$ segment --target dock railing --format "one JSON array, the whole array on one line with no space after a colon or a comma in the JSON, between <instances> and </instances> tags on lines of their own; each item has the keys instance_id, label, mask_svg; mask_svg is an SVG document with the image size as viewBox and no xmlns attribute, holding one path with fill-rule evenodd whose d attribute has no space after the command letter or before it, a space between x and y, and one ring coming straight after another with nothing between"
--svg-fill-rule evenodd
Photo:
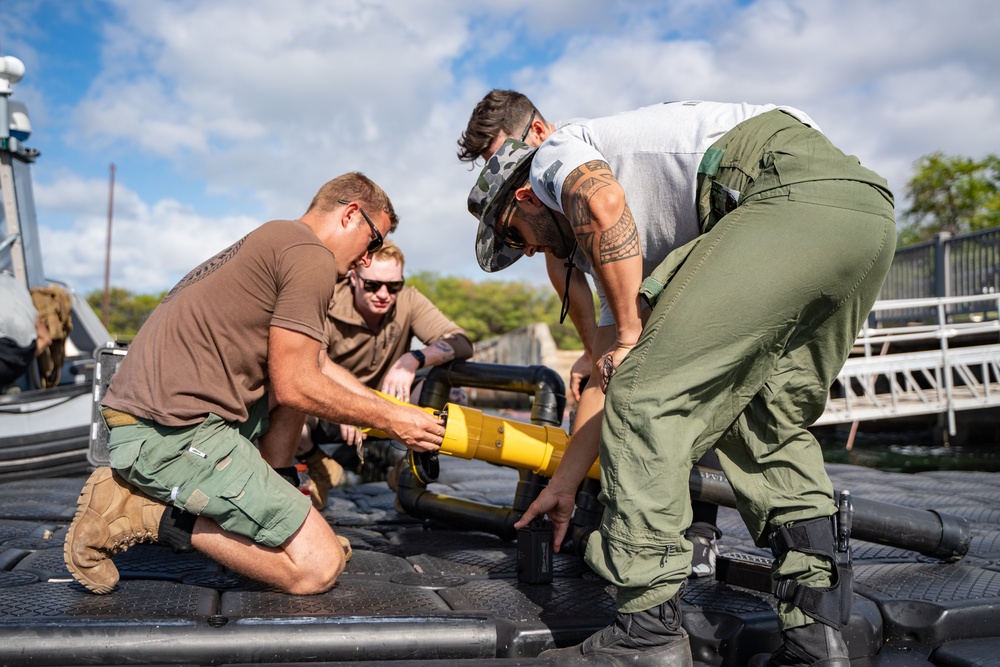
<instances>
[{"instance_id":1,"label":"dock railing","mask_svg":"<svg viewBox=\"0 0 1000 667\"><path fill-rule=\"evenodd\" d=\"M960 297L1000 293L1000 227L959 235L941 232L931 240L897 249L891 269L880 294L880 300L917 299L939 297ZM872 314L877 322L884 325L935 318L933 306L913 307L901 310L887 310ZM947 314L953 317L971 313L978 304L962 301L947 304Z\"/></svg>"},{"instance_id":2,"label":"dock railing","mask_svg":"<svg viewBox=\"0 0 1000 667\"><path fill-rule=\"evenodd\" d=\"M886 300L877 302L856 343L857 354L848 360L832 387L826 410L816 425L902 417L936 413L946 416L948 432L955 436L955 411L1000 406L1000 292L982 295L935 298ZM875 326L891 319L879 316L885 313L920 313L920 319L898 326ZM918 351L897 351L902 342L905 349Z\"/></svg>"}]
</instances>

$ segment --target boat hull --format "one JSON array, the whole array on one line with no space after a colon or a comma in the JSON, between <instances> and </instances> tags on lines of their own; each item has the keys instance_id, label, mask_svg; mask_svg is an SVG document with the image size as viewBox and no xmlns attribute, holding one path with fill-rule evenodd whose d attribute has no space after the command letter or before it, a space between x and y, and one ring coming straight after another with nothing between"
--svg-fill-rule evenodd
<instances>
[{"instance_id":1,"label":"boat hull","mask_svg":"<svg viewBox=\"0 0 1000 667\"><path fill-rule=\"evenodd\" d=\"M0 482L41 476L50 477L84 472L87 467L92 403L89 384L74 384L41 391L29 391L0 398Z\"/></svg>"}]
</instances>

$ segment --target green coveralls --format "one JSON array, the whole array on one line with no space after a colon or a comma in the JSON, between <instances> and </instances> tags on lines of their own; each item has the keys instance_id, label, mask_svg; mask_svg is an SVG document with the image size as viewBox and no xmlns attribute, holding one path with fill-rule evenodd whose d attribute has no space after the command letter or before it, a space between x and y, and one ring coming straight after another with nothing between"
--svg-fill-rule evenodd
<instances>
[{"instance_id":1,"label":"green coveralls","mask_svg":"<svg viewBox=\"0 0 1000 667\"><path fill-rule=\"evenodd\" d=\"M593 569L616 585L618 610L628 613L647 609L673 598L689 573L692 547L683 535L692 518L688 482L691 467L713 444L735 492L738 508L758 546L766 546L769 532L789 522L828 516L837 511L819 444L807 428L824 412L827 394L879 292L894 256L895 234L892 197L884 180L835 148L822 134L777 110L744 122L722 137L705 156L699 174L699 213L704 234L670 254L642 287L654 308L639 340L612 378L607 393L600 450L603 517L601 528L588 542L586 557ZM774 575L815 587L831 586L833 564L827 559L790 550L775 566ZM778 613L783 630L814 622L795 607L782 602Z\"/></svg>"}]
</instances>

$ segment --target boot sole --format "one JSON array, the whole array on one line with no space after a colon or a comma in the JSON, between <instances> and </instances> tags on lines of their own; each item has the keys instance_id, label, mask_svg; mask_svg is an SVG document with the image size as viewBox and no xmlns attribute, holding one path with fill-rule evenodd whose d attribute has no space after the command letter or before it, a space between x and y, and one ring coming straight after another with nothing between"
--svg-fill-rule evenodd
<instances>
[{"instance_id":1,"label":"boot sole","mask_svg":"<svg viewBox=\"0 0 1000 667\"><path fill-rule=\"evenodd\" d=\"M114 588L116 582L110 586L96 582L90 579L80 570L75 565L72 558L72 545L75 539L75 532L81 518L89 506L92 496L92 490L97 483L113 474L111 468L99 467L92 473L85 484L78 500L78 508L67 534L64 544L64 563L74 579L93 593L102 595L110 593Z\"/></svg>"}]
</instances>

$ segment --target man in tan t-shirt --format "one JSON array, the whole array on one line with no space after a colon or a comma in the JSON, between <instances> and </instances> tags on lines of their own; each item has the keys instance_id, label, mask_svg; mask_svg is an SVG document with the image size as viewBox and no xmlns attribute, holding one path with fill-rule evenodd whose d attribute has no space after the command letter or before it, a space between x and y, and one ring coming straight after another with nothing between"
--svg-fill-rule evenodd
<instances>
[{"instance_id":1,"label":"man in tan t-shirt","mask_svg":"<svg viewBox=\"0 0 1000 667\"><path fill-rule=\"evenodd\" d=\"M455 359L467 359L472 356L473 346L464 330L445 316L432 302L414 287L405 285L403 274L404 258L398 246L388 239L366 267L357 267L349 273L347 279L338 282L326 322L329 357L337 364L353 372L362 383L405 401L409 401L411 386L420 368L437 366ZM426 346L421 350L410 349L414 336Z\"/></svg>"},{"instance_id":2,"label":"man in tan t-shirt","mask_svg":"<svg viewBox=\"0 0 1000 667\"><path fill-rule=\"evenodd\" d=\"M417 372L420 368L437 366L456 359L463 360L472 357L473 346L464 330L445 316L431 301L412 286L405 286L403 252L390 240L386 240L381 249L374 253L369 266L353 268L345 279L338 282L326 319L327 354L336 365L350 371L366 386L380 390L403 401L410 401L410 392ZM328 490L342 479L344 472L339 463L327 457L314 441L341 441L352 449L360 444L364 436L356 426L345 424L322 424L317 432L315 419L311 417L300 447L300 459L309 466L313 503L320 508L325 507ZM414 337L426 346L421 349L410 349Z\"/></svg>"},{"instance_id":3,"label":"man in tan t-shirt","mask_svg":"<svg viewBox=\"0 0 1000 667\"><path fill-rule=\"evenodd\" d=\"M188 274L163 300L139 332L102 402L102 412L109 429L109 468L99 468L86 482L63 550L67 568L80 583L95 593L110 593L119 577L110 557L138 542L160 542L179 550L197 550L237 572L293 594L315 594L331 588L349 557L328 524L298 489L285 481L260 455L252 442L268 430L270 412L293 411L384 430L415 451L434 451L440 446L444 431L441 421L421 410L384 401L321 353L325 316L337 279L355 266L364 266L398 222L390 201L381 188L359 173L348 173L323 185L301 219L269 221Z\"/></svg>"}]
</instances>

